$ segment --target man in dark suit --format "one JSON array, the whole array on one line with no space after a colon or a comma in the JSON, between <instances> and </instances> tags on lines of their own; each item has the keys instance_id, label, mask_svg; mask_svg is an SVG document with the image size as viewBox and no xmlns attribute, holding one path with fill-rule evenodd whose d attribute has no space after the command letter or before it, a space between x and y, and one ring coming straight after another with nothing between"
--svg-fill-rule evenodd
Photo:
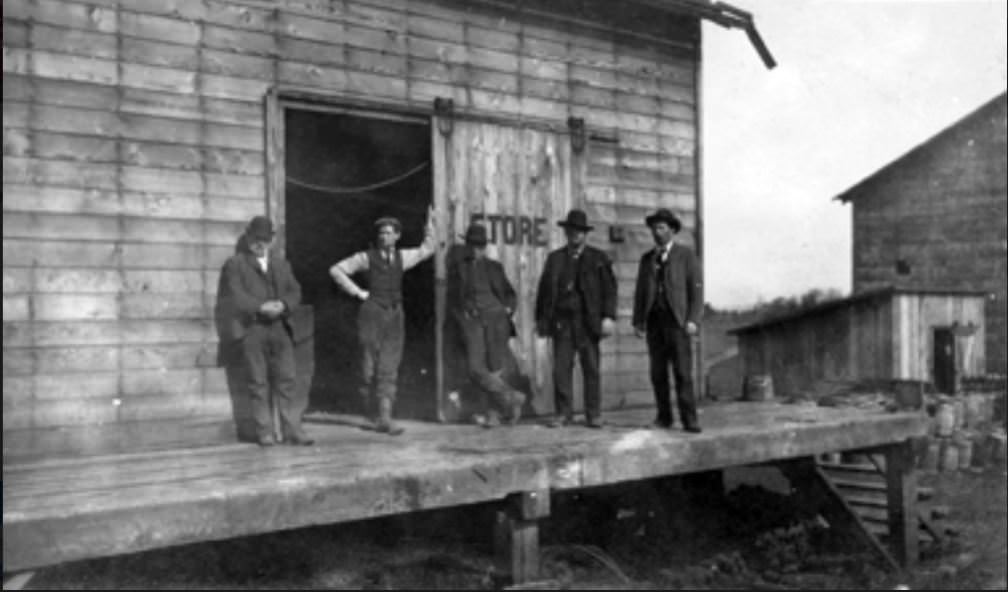
<instances>
[{"instance_id":1,"label":"man in dark suit","mask_svg":"<svg viewBox=\"0 0 1008 593\"><path fill-rule=\"evenodd\" d=\"M617 304L617 285L609 257L602 250L586 245L587 233L594 228L588 224L585 212L576 209L570 211L566 219L557 223L566 231L567 245L550 253L547 257L538 287L535 307L536 327L538 335L553 338L554 367L553 372L556 416L548 423L552 428L572 422L572 379L575 354L580 358L583 373L586 425L593 428L601 428L601 396L599 374L599 341L613 333Z\"/></svg>"},{"instance_id":2,"label":"man in dark suit","mask_svg":"<svg viewBox=\"0 0 1008 593\"><path fill-rule=\"evenodd\" d=\"M468 375L490 398L482 424L488 428L499 424L500 411L506 412L512 425L520 419L525 395L508 384L503 377L513 325L510 318L516 306L516 294L500 262L491 259L485 254L488 241L486 227L474 223L467 230L465 237L466 246L459 258L449 262L447 273L447 307L450 320L455 324L465 349Z\"/></svg>"},{"instance_id":3,"label":"man in dark suit","mask_svg":"<svg viewBox=\"0 0 1008 593\"><path fill-rule=\"evenodd\" d=\"M298 393L295 360L289 318L291 310L301 302L301 289L287 261L271 252L274 235L272 222L264 216L256 216L250 221L245 234L245 249L228 260L223 269L221 282L226 288L226 302L222 307L221 337L232 343L239 354L245 368L257 442L263 447L275 445L270 399L271 393L276 401L285 441L295 445L310 445L314 442L304 433L300 420L308 401Z\"/></svg>"},{"instance_id":4,"label":"man in dark suit","mask_svg":"<svg viewBox=\"0 0 1008 593\"><path fill-rule=\"evenodd\" d=\"M699 321L702 310L702 279L695 256L689 248L674 241L674 236L681 230L681 221L668 209L660 209L645 218L657 247L644 253L640 260L634 299L633 326L638 337L646 337L649 352L650 372L658 413L654 423L655 428L670 428L673 422L670 397L669 364L673 366L678 408L685 431L701 433L697 415L692 373L691 339L698 333Z\"/></svg>"}]
</instances>

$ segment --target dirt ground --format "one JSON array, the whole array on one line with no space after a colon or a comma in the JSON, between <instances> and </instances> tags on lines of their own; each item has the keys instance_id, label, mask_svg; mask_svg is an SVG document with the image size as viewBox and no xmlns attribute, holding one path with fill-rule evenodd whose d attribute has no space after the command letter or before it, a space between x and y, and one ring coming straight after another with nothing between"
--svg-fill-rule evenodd
<instances>
[{"instance_id":1,"label":"dirt ground","mask_svg":"<svg viewBox=\"0 0 1008 593\"><path fill-rule=\"evenodd\" d=\"M890 575L874 555L825 528L823 521L803 509L799 499L743 484L724 496L714 496L708 475L554 496L552 517L542 527L543 580L534 589L744 589L773 590L844 589L1006 589L1008 546L1008 479L1004 470L992 469L982 473L958 472L922 476L922 483L936 489L932 504L948 508L948 514L939 524L950 534L942 547L925 547L922 564L909 575ZM68 564L37 572L28 589L495 589L506 585L495 577L490 537L494 508L484 505L180 547L114 558Z\"/></svg>"}]
</instances>

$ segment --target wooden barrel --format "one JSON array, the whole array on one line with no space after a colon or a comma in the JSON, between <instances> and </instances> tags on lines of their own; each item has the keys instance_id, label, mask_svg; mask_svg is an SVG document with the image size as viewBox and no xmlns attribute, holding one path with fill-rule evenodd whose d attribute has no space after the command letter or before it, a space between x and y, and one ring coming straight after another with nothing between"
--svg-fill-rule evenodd
<instances>
[{"instance_id":1,"label":"wooden barrel","mask_svg":"<svg viewBox=\"0 0 1008 593\"><path fill-rule=\"evenodd\" d=\"M767 374L752 374L745 377L743 389L743 400L748 401L767 401L774 398L773 380L771 375Z\"/></svg>"}]
</instances>

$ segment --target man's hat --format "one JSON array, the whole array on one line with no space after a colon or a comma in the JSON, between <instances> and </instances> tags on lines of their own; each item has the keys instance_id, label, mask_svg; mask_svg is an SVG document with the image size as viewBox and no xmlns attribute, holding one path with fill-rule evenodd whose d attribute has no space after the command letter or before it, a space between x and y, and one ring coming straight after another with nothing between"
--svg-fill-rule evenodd
<instances>
[{"instance_id":1,"label":"man's hat","mask_svg":"<svg viewBox=\"0 0 1008 593\"><path fill-rule=\"evenodd\" d=\"M486 246L488 242L487 229L484 225L474 223L469 226L465 235L465 243L468 245L480 247Z\"/></svg>"},{"instance_id":2,"label":"man's hat","mask_svg":"<svg viewBox=\"0 0 1008 593\"><path fill-rule=\"evenodd\" d=\"M401 232L402 225L398 218L394 217L381 217L374 222L374 226L376 230L384 226L392 226L396 232Z\"/></svg>"},{"instance_id":3,"label":"man's hat","mask_svg":"<svg viewBox=\"0 0 1008 593\"><path fill-rule=\"evenodd\" d=\"M662 207L652 214L647 216L645 219L647 226L650 227L659 222L666 222L674 232L679 232L682 226L680 219L668 209Z\"/></svg>"},{"instance_id":4,"label":"man's hat","mask_svg":"<svg viewBox=\"0 0 1008 593\"><path fill-rule=\"evenodd\" d=\"M558 221L558 226L584 231L590 231L594 229L594 227L587 224L587 214L582 210L578 209L572 209L569 212L565 220Z\"/></svg>"},{"instance_id":5,"label":"man's hat","mask_svg":"<svg viewBox=\"0 0 1008 593\"><path fill-rule=\"evenodd\" d=\"M267 216L255 216L250 221L245 232L249 238L256 240L269 241L273 239L275 233L273 227L272 221Z\"/></svg>"}]
</instances>

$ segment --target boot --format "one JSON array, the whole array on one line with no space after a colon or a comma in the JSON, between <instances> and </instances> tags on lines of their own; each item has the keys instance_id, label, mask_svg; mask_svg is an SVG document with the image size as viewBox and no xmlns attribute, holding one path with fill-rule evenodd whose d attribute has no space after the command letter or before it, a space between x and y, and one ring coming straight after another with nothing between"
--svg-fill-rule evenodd
<instances>
[{"instance_id":1,"label":"boot","mask_svg":"<svg viewBox=\"0 0 1008 593\"><path fill-rule=\"evenodd\" d=\"M393 422L392 417L392 401L386 397L379 400L379 417L376 426L376 431L395 436L402 434L404 430Z\"/></svg>"},{"instance_id":2,"label":"boot","mask_svg":"<svg viewBox=\"0 0 1008 593\"><path fill-rule=\"evenodd\" d=\"M512 425L516 425L520 420L524 403L525 403L526 397L524 393L514 389L510 394L509 401L509 409L510 413L509 422Z\"/></svg>"}]
</instances>

